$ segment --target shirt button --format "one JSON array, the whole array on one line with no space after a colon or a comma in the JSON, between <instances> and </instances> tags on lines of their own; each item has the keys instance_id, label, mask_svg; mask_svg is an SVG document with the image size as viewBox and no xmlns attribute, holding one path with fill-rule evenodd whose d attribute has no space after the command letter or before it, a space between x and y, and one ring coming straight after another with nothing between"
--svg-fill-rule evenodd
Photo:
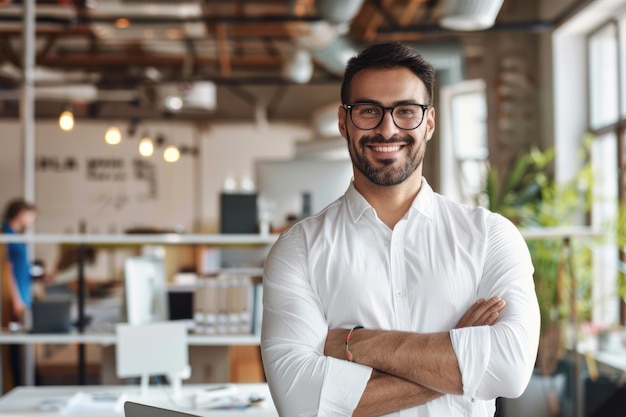
<instances>
[{"instance_id":1,"label":"shirt button","mask_svg":"<svg viewBox=\"0 0 626 417\"><path fill-rule=\"evenodd\" d=\"M396 294L397 297L402 297L403 294L401 290L396 290L395 294Z\"/></svg>"}]
</instances>

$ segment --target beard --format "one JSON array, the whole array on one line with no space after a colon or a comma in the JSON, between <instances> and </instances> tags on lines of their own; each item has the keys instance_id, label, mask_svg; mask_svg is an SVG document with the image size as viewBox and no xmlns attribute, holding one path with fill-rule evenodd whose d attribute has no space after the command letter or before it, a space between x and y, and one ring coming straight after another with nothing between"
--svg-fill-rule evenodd
<instances>
[{"instance_id":1,"label":"beard","mask_svg":"<svg viewBox=\"0 0 626 417\"><path fill-rule=\"evenodd\" d=\"M393 186L402 183L412 175L423 162L427 140L425 131L422 141L418 144L414 138L408 135L404 136L395 136L386 141L381 135L367 136L363 136L357 143L351 140L349 133L346 132L348 139L348 148L351 160L356 169L360 172L373 183L380 186ZM404 143L407 150L407 156L405 161L398 166L394 166L396 159L378 159L375 161L383 166L377 168L366 156L367 145L376 144L384 144L386 143Z\"/></svg>"}]
</instances>

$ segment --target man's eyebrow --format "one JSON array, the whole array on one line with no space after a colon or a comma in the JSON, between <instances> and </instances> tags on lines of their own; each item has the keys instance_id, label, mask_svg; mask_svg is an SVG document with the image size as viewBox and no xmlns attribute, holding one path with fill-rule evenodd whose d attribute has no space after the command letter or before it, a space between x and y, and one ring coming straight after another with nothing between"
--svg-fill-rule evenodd
<instances>
[{"instance_id":1,"label":"man's eyebrow","mask_svg":"<svg viewBox=\"0 0 626 417\"><path fill-rule=\"evenodd\" d=\"M358 99L351 103L354 104L374 104L378 105L383 106L381 102L376 100L368 99L364 98L362 99ZM393 103L393 106L411 104L422 104L414 100L400 100Z\"/></svg>"},{"instance_id":2,"label":"man's eyebrow","mask_svg":"<svg viewBox=\"0 0 626 417\"><path fill-rule=\"evenodd\" d=\"M354 104L371 104L382 105L381 102L375 100L363 98L362 99L358 99L352 102Z\"/></svg>"}]
</instances>

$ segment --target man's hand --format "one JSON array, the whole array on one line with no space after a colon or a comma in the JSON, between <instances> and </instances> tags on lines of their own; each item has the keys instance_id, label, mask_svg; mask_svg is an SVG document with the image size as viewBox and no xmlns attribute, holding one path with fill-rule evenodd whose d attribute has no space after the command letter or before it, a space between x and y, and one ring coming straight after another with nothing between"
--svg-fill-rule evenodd
<instances>
[{"instance_id":1,"label":"man's hand","mask_svg":"<svg viewBox=\"0 0 626 417\"><path fill-rule=\"evenodd\" d=\"M496 323L499 317L500 313L505 307L505 302L500 297L496 296L488 300L480 299L473 304L472 306L459 321L455 327L456 329L460 328L469 327L483 326L487 325L490 326Z\"/></svg>"},{"instance_id":2,"label":"man's hand","mask_svg":"<svg viewBox=\"0 0 626 417\"><path fill-rule=\"evenodd\" d=\"M12 318L14 321L21 322L23 321L25 309L25 305L21 299L21 298L17 297L12 300L13 313L13 317Z\"/></svg>"},{"instance_id":3,"label":"man's hand","mask_svg":"<svg viewBox=\"0 0 626 417\"><path fill-rule=\"evenodd\" d=\"M496 296L487 300L481 299L475 302L459 321L455 327L458 328L492 325L496 323L499 317L500 313L505 307L505 302L501 298ZM328 333L324 350L324 355L348 361L345 348L345 340L349 330L347 329L331 329ZM354 331L353 335L359 332L359 329Z\"/></svg>"}]
</instances>

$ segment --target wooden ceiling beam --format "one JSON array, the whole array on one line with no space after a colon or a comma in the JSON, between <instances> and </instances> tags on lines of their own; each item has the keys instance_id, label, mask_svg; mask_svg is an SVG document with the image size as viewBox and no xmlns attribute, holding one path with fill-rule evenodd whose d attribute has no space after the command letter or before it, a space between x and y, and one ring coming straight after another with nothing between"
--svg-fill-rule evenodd
<instances>
[{"instance_id":1,"label":"wooden ceiling beam","mask_svg":"<svg viewBox=\"0 0 626 417\"><path fill-rule=\"evenodd\" d=\"M313 5L313 0L295 0L292 9L292 13L296 16L302 17L313 13L314 3Z\"/></svg>"},{"instance_id":2,"label":"wooden ceiling beam","mask_svg":"<svg viewBox=\"0 0 626 417\"><path fill-rule=\"evenodd\" d=\"M227 27L226 24L218 24L216 28L216 32L218 51L218 58L220 70L221 77L230 77L232 74L228 41Z\"/></svg>"},{"instance_id":3,"label":"wooden ceiling beam","mask_svg":"<svg viewBox=\"0 0 626 417\"><path fill-rule=\"evenodd\" d=\"M8 37L0 36L0 53L10 62L14 65L21 68L23 63L20 55L18 55L11 45Z\"/></svg>"},{"instance_id":4,"label":"wooden ceiling beam","mask_svg":"<svg viewBox=\"0 0 626 417\"><path fill-rule=\"evenodd\" d=\"M235 16L236 15L242 17L245 15L245 5L243 0L235 0L234 3Z\"/></svg>"},{"instance_id":5,"label":"wooden ceiling beam","mask_svg":"<svg viewBox=\"0 0 626 417\"><path fill-rule=\"evenodd\" d=\"M422 7L426 0L409 0L404 10L399 19L399 24L404 27L410 24L415 15L420 7Z\"/></svg>"},{"instance_id":6,"label":"wooden ceiling beam","mask_svg":"<svg viewBox=\"0 0 626 417\"><path fill-rule=\"evenodd\" d=\"M40 51L37 52L37 55L35 60L36 62L40 60L50 53L52 49L55 45L57 38L58 40L58 35L56 34L52 34L48 36L47 35L45 43L43 47Z\"/></svg>"},{"instance_id":7,"label":"wooden ceiling beam","mask_svg":"<svg viewBox=\"0 0 626 417\"><path fill-rule=\"evenodd\" d=\"M113 68L126 67L130 65L151 66L167 66L174 67L184 65L186 57L182 56L178 56L127 54L122 53L120 54L101 54L97 55L87 54L65 54L58 56L49 56L42 59L38 64L58 68L87 68L91 69L104 68ZM263 54L258 55L238 56L231 56L229 60L232 68L245 69L277 69L281 67L281 61L276 57ZM195 61L199 65L219 65L219 57L198 56Z\"/></svg>"},{"instance_id":8,"label":"wooden ceiling beam","mask_svg":"<svg viewBox=\"0 0 626 417\"><path fill-rule=\"evenodd\" d=\"M372 42L376 40L378 33L378 29L382 24L384 20L383 15L379 12L374 4L368 3L371 10L371 14L368 22L365 27L365 30L363 36L365 41Z\"/></svg>"}]
</instances>

